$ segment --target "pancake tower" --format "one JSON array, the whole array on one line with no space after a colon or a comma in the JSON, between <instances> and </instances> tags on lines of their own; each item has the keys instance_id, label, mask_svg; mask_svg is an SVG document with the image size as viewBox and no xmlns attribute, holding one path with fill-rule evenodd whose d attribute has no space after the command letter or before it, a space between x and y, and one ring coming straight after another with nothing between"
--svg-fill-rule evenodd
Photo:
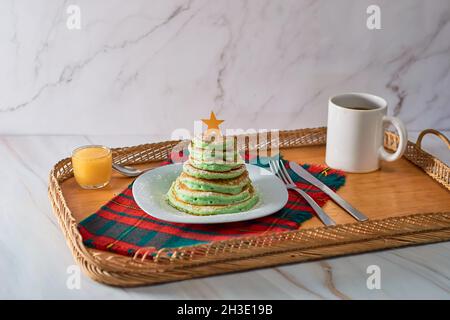
<instances>
[{"instance_id":1,"label":"pancake tower","mask_svg":"<svg viewBox=\"0 0 450 320\"><path fill-rule=\"evenodd\" d=\"M258 196L253 187L244 163L237 150L235 138L224 137L217 133L215 134L202 135L193 139L189 145L189 158L183 165L183 170L181 174L172 185L167 196L169 204L177 209L194 215L211 215L235 213L250 210L258 201Z\"/></svg>"}]
</instances>

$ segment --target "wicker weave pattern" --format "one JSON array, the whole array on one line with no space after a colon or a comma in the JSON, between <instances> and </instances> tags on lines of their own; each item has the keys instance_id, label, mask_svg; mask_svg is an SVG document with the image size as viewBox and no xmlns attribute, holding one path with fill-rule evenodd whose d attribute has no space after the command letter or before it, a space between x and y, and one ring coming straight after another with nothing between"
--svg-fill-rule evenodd
<instances>
[{"instance_id":1,"label":"wicker weave pattern","mask_svg":"<svg viewBox=\"0 0 450 320\"><path fill-rule=\"evenodd\" d=\"M426 243L450 239L450 212L428 213L341 225L334 227L324 227L257 236L217 242L178 249L169 256L167 250L161 249L154 260L145 259L145 251L139 256L132 258L89 249L84 246L75 221L61 191L61 183L73 175L70 159L64 159L55 165L50 174L49 193L52 205L73 256L91 278L104 283L120 286L132 286L172 281L279 264L302 261L358 252L402 246L414 243ZM165 160L178 141L169 141L113 150L114 161L124 164L134 164ZM448 166L409 142L405 157L421 168L429 175L448 190L450 190L450 171ZM279 132L279 144L271 147L287 148L312 145L324 145L326 137L326 128L316 128ZM390 149L396 149L398 142L398 136L388 131L385 135L385 146ZM250 148L258 147L258 143Z\"/></svg>"}]
</instances>

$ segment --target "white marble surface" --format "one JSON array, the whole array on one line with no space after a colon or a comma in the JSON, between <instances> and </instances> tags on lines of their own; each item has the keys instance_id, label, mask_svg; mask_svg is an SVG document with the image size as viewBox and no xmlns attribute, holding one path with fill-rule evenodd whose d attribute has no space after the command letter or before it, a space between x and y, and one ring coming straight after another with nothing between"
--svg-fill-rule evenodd
<instances>
[{"instance_id":1,"label":"white marble surface","mask_svg":"<svg viewBox=\"0 0 450 320\"><path fill-rule=\"evenodd\" d=\"M197 298L303 298L307 299L380 298L448 298L450 290L450 243L443 243L293 265L143 288L117 289L98 284L83 276L80 290L69 290L66 285L67 269L73 261L50 207L47 195L48 172L56 161L69 155L74 147L89 143L122 146L167 139L176 128L192 129L193 121L207 116L212 109L224 120L226 128L276 128L289 129L320 126L326 124L326 103L328 96L345 91L363 91L378 94L386 98L390 105L390 113L401 117L414 137L423 128L450 130L450 2L446 0L380 0L382 29L371 31L366 28L366 9L372 0L285 0L281 1L263 0L127 0L0 0L0 248L0 298L148 298L152 299ZM382 290L366 289L366 267L373 264L380 265L382 272ZM81 8L81 30L68 30L66 8L73 3ZM449 153L436 138L428 137L424 147L450 163Z\"/></svg>"},{"instance_id":2,"label":"white marble surface","mask_svg":"<svg viewBox=\"0 0 450 320\"><path fill-rule=\"evenodd\" d=\"M0 2L0 134L160 134L167 136L176 128L191 127L192 121L208 115L211 108L226 120L225 127L292 128L322 126L326 121L326 103L328 96L345 91L365 91L381 95L389 101L391 114L398 115L412 131L427 128L450 129L450 2L446 0L377 0L381 10L381 30L370 30L366 27L367 9L373 0L285 0L281 1L261 0L233 1L217 0L41 0L5 0ZM67 7L71 4L79 5L81 12L81 30L70 30L66 27ZM123 122L124 113L137 115L132 121Z\"/></svg>"},{"instance_id":3,"label":"white marble surface","mask_svg":"<svg viewBox=\"0 0 450 320\"><path fill-rule=\"evenodd\" d=\"M35 298L134 299L213 299L217 298L232 299L352 299L439 298L448 299L450 291L450 242L338 258L200 279L147 287L124 289L114 288L99 284L82 275L80 289L67 289L66 282L68 277L67 268L74 263L51 209L47 196L47 179L50 168L56 161L69 155L74 147L91 142L115 146L132 145L152 141L158 138L153 136L0 136L0 252L0 298ZM381 290L368 290L366 286L366 268L370 265L378 265L381 269ZM443 144L433 137L427 137L424 141L425 148L450 163L450 154ZM418 134L412 133L412 140Z\"/></svg>"}]
</instances>

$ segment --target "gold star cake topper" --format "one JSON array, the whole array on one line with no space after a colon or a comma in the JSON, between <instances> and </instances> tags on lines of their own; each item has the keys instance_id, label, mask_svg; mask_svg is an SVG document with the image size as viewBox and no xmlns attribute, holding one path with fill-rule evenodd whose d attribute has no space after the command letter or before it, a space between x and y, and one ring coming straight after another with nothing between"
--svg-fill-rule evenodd
<instances>
[{"instance_id":1,"label":"gold star cake topper","mask_svg":"<svg viewBox=\"0 0 450 320\"><path fill-rule=\"evenodd\" d=\"M211 112L210 117L209 119L201 119L203 123L207 125L208 126L207 131L212 130L218 130L220 133L219 125L225 121L217 119L214 113L215 112Z\"/></svg>"},{"instance_id":2,"label":"gold star cake topper","mask_svg":"<svg viewBox=\"0 0 450 320\"><path fill-rule=\"evenodd\" d=\"M207 129L203 136L207 140L213 140L218 138L222 136L219 126L220 124L224 122L224 120L220 120L216 118L215 114L211 110L210 118L208 119L201 119L203 123L207 125Z\"/></svg>"}]
</instances>

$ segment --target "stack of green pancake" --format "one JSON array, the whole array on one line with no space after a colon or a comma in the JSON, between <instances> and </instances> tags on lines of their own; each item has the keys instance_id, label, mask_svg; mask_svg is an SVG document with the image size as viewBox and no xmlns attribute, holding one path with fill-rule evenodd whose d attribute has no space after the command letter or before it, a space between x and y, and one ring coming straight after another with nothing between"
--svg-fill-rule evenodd
<instances>
[{"instance_id":1,"label":"stack of green pancake","mask_svg":"<svg viewBox=\"0 0 450 320\"><path fill-rule=\"evenodd\" d=\"M251 183L244 163L237 150L235 140L214 135L207 137L203 136L194 138L189 144L189 158L183 165L183 171L170 188L167 195L169 204L182 211L195 215L210 215L234 213L250 210L258 201L258 196Z\"/></svg>"}]
</instances>

